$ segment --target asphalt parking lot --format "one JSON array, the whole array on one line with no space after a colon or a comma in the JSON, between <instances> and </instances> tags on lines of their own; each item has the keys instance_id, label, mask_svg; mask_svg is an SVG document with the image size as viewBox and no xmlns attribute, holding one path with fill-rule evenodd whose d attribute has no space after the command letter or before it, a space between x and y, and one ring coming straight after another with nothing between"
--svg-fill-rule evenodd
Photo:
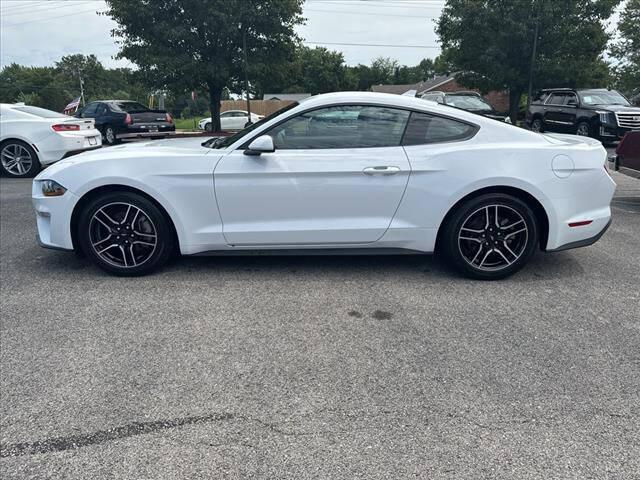
<instances>
[{"instance_id":1,"label":"asphalt parking lot","mask_svg":"<svg viewBox=\"0 0 640 480\"><path fill-rule=\"evenodd\" d=\"M176 260L157 275L134 279L111 278L72 254L41 249L36 243L29 180L0 179L1 370L0 477L8 479L386 478L640 479L640 180L615 174L618 187L613 205L614 223L600 242L589 248L536 256L530 266L513 278L489 284L455 277L432 257L344 257L186 258Z\"/></svg>"}]
</instances>

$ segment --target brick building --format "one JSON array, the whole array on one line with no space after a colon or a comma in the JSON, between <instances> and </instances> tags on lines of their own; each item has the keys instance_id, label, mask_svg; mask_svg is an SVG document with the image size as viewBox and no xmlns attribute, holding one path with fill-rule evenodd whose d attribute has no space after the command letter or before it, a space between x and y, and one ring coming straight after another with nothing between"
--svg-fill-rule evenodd
<instances>
[{"instance_id":1,"label":"brick building","mask_svg":"<svg viewBox=\"0 0 640 480\"><path fill-rule=\"evenodd\" d=\"M457 91L475 91L479 92L479 90L465 87L459 84L456 80L454 74L449 75L437 76L429 80L415 84L395 85L376 85L372 86L372 91L376 92L397 94L400 95L411 90L416 90L418 97L425 93L432 91L454 92ZM498 111L508 112L509 108L509 96L507 91L493 91L481 95Z\"/></svg>"}]
</instances>

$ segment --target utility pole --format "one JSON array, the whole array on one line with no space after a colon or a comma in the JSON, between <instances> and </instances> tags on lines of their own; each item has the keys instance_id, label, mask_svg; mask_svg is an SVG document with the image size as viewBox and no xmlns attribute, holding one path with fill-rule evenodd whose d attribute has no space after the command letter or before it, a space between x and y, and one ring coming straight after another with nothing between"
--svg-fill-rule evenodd
<instances>
[{"instance_id":1,"label":"utility pole","mask_svg":"<svg viewBox=\"0 0 640 480\"><path fill-rule=\"evenodd\" d=\"M537 46L539 33L540 13L541 8L542 0L537 0L537 9L535 21L534 35L533 42L532 53L529 72L528 87L527 110L528 111L530 107L532 99L533 91L533 76L537 51Z\"/></svg>"},{"instance_id":2,"label":"utility pole","mask_svg":"<svg viewBox=\"0 0 640 480\"><path fill-rule=\"evenodd\" d=\"M81 105L83 106L85 105L84 92L83 87L84 83L82 77L80 68L78 67L77 71L78 73L80 87L81 99Z\"/></svg>"},{"instance_id":3,"label":"utility pole","mask_svg":"<svg viewBox=\"0 0 640 480\"><path fill-rule=\"evenodd\" d=\"M251 124L252 122L251 117L250 96L249 92L248 71L247 51L246 42L246 29L243 24L243 45L244 67L244 73L245 77L244 86L246 94L246 98L248 118L248 123Z\"/></svg>"}]
</instances>

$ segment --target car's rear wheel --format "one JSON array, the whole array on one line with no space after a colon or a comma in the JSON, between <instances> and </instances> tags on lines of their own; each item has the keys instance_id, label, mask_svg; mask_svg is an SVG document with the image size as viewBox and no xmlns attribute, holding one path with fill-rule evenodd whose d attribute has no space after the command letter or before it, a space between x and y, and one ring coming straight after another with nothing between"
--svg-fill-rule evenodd
<instances>
[{"instance_id":1,"label":"car's rear wheel","mask_svg":"<svg viewBox=\"0 0 640 480\"><path fill-rule=\"evenodd\" d=\"M104 142L109 145L114 145L118 142L115 131L113 127L109 125L106 125L103 129L103 134Z\"/></svg>"},{"instance_id":2,"label":"car's rear wheel","mask_svg":"<svg viewBox=\"0 0 640 480\"><path fill-rule=\"evenodd\" d=\"M81 212L78 227L77 237L84 253L103 270L116 275L125 276L135 276L147 274L162 266L170 256L174 248L174 236L168 220L164 214L153 202L138 194L130 192L120 192L102 195L88 203Z\"/></svg>"},{"instance_id":3,"label":"car's rear wheel","mask_svg":"<svg viewBox=\"0 0 640 480\"><path fill-rule=\"evenodd\" d=\"M537 118L532 121L531 128L531 130L538 133L542 133L543 131L543 123L541 119Z\"/></svg>"},{"instance_id":4,"label":"car's rear wheel","mask_svg":"<svg viewBox=\"0 0 640 480\"><path fill-rule=\"evenodd\" d=\"M35 176L39 172L41 167L35 150L28 144L19 140L9 140L0 144L0 169L3 174L11 177L22 178Z\"/></svg>"},{"instance_id":5,"label":"car's rear wheel","mask_svg":"<svg viewBox=\"0 0 640 480\"><path fill-rule=\"evenodd\" d=\"M591 130L590 125L586 122L580 122L577 127L576 134L576 135L583 136L587 137L590 136Z\"/></svg>"},{"instance_id":6,"label":"car's rear wheel","mask_svg":"<svg viewBox=\"0 0 640 480\"><path fill-rule=\"evenodd\" d=\"M442 247L449 264L468 277L485 280L494 280L504 278L520 270L528 261L534 252L538 241L538 228L534 213L526 203L511 195L496 193L483 195L464 202L447 221L444 227L442 238Z\"/></svg>"}]
</instances>

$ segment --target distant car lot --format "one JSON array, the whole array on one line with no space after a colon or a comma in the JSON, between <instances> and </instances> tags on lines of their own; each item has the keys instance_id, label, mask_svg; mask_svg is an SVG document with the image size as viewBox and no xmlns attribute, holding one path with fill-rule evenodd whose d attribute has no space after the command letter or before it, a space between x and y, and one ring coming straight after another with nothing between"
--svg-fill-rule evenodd
<instances>
[{"instance_id":1,"label":"distant car lot","mask_svg":"<svg viewBox=\"0 0 640 480\"><path fill-rule=\"evenodd\" d=\"M640 470L638 447L640 388L640 325L637 314L640 253L640 182L614 172L618 188L613 204L614 224L598 243L588 248L534 257L531 266L506 282L480 283L454 277L431 257L180 258L158 275L135 280L106 277L82 258L37 247L29 179L0 179L0 309L2 313L0 361L0 471L3 478L222 478L226 477L303 478L312 470L317 478L634 478Z\"/></svg>"}]
</instances>

